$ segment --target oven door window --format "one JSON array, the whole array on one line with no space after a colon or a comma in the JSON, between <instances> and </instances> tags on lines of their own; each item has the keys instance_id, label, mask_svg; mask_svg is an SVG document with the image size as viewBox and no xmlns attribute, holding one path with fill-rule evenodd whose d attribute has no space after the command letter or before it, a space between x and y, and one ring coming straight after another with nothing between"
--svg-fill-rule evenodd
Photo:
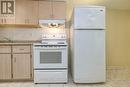
<instances>
[{"instance_id":1,"label":"oven door window","mask_svg":"<svg viewBox=\"0 0 130 87\"><path fill-rule=\"evenodd\" d=\"M43 51L45 52L40 52L40 64L44 64L53 63L62 63L62 52L47 52Z\"/></svg>"}]
</instances>

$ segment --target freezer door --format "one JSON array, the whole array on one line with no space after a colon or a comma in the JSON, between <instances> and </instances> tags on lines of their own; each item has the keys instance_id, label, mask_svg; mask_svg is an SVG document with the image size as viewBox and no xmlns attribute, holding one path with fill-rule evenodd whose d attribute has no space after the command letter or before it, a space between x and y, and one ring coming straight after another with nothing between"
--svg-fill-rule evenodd
<instances>
[{"instance_id":1,"label":"freezer door","mask_svg":"<svg viewBox=\"0 0 130 87\"><path fill-rule=\"evenodd\" d=\"M74 50L74 55L73 62L74 60L73 68L74 72L72 73L74 73L73 77L75 82L78 83L90 83L105 82L106 77L105 72L106 74L105 66L106 68L105 59L105 31L103 30L75 30L74 33L74 47L73 52Z\"/></svg>"},{"instance_id":2,"label":"freezer door","mask_svg":"<svg viewBox=\"0 0 130 87\"><path fill-rule=\"evenodd\" d=\"M105 8L103 7L81 7L77 8L74 8L74 29L105 29Z\"/></svg>"}]
</instances>

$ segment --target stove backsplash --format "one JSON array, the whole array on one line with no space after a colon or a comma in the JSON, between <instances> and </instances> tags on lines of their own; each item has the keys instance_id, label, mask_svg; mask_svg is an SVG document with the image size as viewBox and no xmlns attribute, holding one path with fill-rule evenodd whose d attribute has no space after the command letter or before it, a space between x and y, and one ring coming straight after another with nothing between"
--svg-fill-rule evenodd
<instances>
[{"instance_id":1,"label":"stove backsplash","mask_svg":"<svg viewBox=\"0 0 130 87\"><path fill-rule=\"evenodd\" d=\"M0 27L0 41L40 41L42 38L42 36L47 34L51 35L55 34L53 35L64 34L65 32L65 30L61 29L57 29L59 30L55 29L56 30L53 29L54 30L50 29L44 29L40 28L40 29L33 28L29 29L23 28L15 29L17 28L11 28L1 29Z\"/></svg>"}]
</instances>

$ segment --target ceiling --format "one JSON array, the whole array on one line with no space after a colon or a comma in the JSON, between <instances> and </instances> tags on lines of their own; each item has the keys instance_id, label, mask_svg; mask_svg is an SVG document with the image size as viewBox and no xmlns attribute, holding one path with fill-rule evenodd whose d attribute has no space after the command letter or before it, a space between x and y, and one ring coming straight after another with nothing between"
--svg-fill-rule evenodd
<instances>
[{"instance_id":1,"label":"ceiling","mask_svg":"<svg viewBox=\"0 0 130 87\"><path fill-rule=\"evenodd\" d=\"M130 10L130 0L73 0L73 3L76 5L82 4L95 5L103 5L110 9L117 9Z\"/></svg>"}]
</instances>

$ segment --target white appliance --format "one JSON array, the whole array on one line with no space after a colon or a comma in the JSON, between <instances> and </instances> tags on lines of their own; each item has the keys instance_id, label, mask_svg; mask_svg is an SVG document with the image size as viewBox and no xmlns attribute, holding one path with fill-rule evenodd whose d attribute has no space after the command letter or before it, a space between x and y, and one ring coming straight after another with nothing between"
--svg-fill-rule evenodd
<instances>
[{"instance_id":1,"label":"white appliance","mask_svg":"<svg viewBox=\"0 0 130 87\"><path fill-rule=\"evenodd\" d=\"M87 6L85 7L76 7L74 8L72 22L71 31L70 36L71 34L71 45L72 69L72 73L73 79L75 83L92 83L105 82L106 80L106 70L105 53L105 7L101 6Z\"/></svg>"},{"instance_id":2,"label":"white appliance","mask_svg":"<svg viewBox=\"0 0 130 87\"><path fill-rule=\"evenodd\" d=\"M42 39L41 43L35 43L34 46L34 83L67 83L68 79L68 47L66 37L66 33L61 33L61 32L57 34L56 35L56 31L55 33L51 33L49 29L44 29L47 32L44 32L43 36L42 34Z\"/></svg>"}]
</instances>

